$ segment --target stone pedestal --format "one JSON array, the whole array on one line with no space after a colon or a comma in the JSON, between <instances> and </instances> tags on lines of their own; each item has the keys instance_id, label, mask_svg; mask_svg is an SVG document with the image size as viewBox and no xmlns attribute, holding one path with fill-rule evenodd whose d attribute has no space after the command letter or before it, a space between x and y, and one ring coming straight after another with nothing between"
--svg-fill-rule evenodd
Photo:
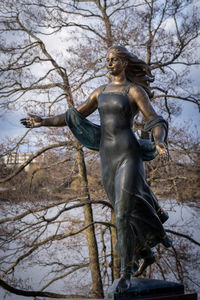
<instances>
[{"instance_id":1,"label":"stone pedestal","mask_svg":"<svg viewBox=\"0 0 200 300\"><path fill-rule=\"evenodd\" d=\"M164 296L162 298L162 296L150 298L144 298L139 300L197 300L197 294L195 293L192 294L182 294L178 295ZM134 300L134 298L132 299Z\"/></svg>"},{"instance_id":2,"label":"stone pedestal","mask_svg":"<svg viewBox=\"0 0 200 300\"><path fill-rule=\"evenodd\" d=\"M182 284L160 280L141 278L131 278L131 285L128 291L122 294L119 294L115 292L116 287L118 283L119 279L115 280L109 290L107 300L136 300L134 299L152 300L197 300L197 294L184 294L184 287Z\"/></svg>"}]
</instances>

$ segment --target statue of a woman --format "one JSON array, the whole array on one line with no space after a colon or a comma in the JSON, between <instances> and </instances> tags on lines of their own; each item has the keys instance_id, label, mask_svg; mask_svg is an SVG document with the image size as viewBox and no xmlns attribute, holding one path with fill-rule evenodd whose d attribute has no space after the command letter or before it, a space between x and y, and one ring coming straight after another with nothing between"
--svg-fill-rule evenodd
<instances>
[{"instance_id":1,"label":"statue of a woman","mask_svg":"<svg viewBox=\"0 0 200 300\"><path fill-rule=\"evenodd\" d=\"M160 243L167 247L171 247L171 242L167 236L162 224L167 220L168 216L159 206L156 198L146 181L143 163L144 155L144 150L135 135L132 129L132 123L134 117L140 110L147 120L146 128L152 130L153 139L156 151L163 157L167 157L168 153L166 141L167 133L167 124L162 117L158 116L152 107L149 99L152 95L149 86L152 76L148 66L125 48L120 46L114 46L108 49L107 60L107 67L112 77L112 81L110 84L101 86L96 89L83 104L76 109L68 110L66 119L66 113L50 118L43 118L33 115L20 121L27 127L54 126L65 126L66 122L79 139L79 133L76 135L76 124L78 126L70 114L75 114L75 117L83 121L82 127L84 127L84 118L98 109L100 116L100 128L99 147L100 153L103 184L106 192L113 206L116 218L117 240L117 247L120 255L121 263L121 277L118 283L116 291L121 293L125 291L129 288L130 284L131 275L138 276L145 270L147 266L153 263L155 259L151 248ZM138 265L138 260L142 260L142 264ZM80 138L81 142L85 139Z\"/></svg>"}]
</instances>

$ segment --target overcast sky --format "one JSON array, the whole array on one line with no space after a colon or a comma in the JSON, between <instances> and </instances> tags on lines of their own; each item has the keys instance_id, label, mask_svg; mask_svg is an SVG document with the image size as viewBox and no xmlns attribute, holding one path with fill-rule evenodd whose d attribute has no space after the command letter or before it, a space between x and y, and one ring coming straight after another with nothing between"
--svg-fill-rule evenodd
<instances>
[{"instance_id":1,"label":"overcast sky","mask_svg":"<svg viewBox=\"0 0 200 300\"><path fill-rule=\"evenodd\" d=\"M19 138L28 130L24 128L20 123L20 119L26 116L22 111L11 111L11 112L4 114L0 111L0 137L1 141L3 140L7 140L7 138L15 138L13 137ZM173 117L173 122L176 122L177 127L181 126L184 121L191 125L191 127L195 126L200 127L200 113L195 105L188 103L184 103L183 108L182 114L178 117ZM47 50L52 53L56 50L57 51L64 52L66 56L66 47L63 45L66 45L66 33L64 30L62 33L63 36L59 36L57 41L55 41L55 35L53 40L50 36L50 38L47 36L42 38L45 43ZM200 92L200 67L194 67L191 75L192 79L193 85L198 92ZM168 20L168 29L173 31L173 22ZM194 2L197 6L198 2L195 0ZM182 103L178 100L174 100L180 103ZM59 113L63 113L63 106L61 112ZM200 53L197 54L200 56ZM200 131L199 134L200 136Z\"/></svg>"}]
</instances>

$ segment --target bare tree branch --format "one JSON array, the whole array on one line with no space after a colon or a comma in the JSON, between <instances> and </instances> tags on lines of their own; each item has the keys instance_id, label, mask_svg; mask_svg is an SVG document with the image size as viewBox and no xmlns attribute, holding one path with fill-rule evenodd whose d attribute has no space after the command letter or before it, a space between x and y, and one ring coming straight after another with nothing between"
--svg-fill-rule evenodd
<instances>
[{"instance_id":1,"label":"bare tree branch","mask_svg":"<svg viewBox=\"0 0 200 300\"><path fill-rule=\"evenodd\" d=\"M191 242L199 246L200 246L200 242L198 242L189 236L185 234L181 233L168 229L166 229L166 232L168 232L178 236L183 237L187 239Z\"/></svg>"},{"instance_id":2,"label":"bare tree branch","mask_svg":"<svg viewBox=\"0 0 200 300\"><path fill-rule=\"evenodd\" d=\"M14 294L19 295L25 296L28 297L36 297L36 296L40 297L44 297L58 299L62 299L77 298L89 298L83 295L69 295L71 294L66 295L54 293L49 292L35 291L28 291L15 288L10 285L6 282L0 279L0 286L4 289Z\"/></svg>"}]
</instances>

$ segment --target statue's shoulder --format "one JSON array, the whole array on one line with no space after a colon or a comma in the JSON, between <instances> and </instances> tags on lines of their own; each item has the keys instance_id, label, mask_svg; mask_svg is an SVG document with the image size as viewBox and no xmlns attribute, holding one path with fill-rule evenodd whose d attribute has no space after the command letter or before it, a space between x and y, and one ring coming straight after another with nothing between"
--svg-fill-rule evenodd
<instances>
[{"instance_id":1,"label":"statue's shoulder","mask_svg":"<svg viewBox=\"0 0 200 300\"><path fill-rule=\"evenodd\" d=\"M138 84L133 82L134 83L130 83L130 87L129 90L130 94L135 95L139 94L139 95L143 94L147 94L146 93L144 89L141 85Z\"/></svg>"},{"instance_id":2,"label":"statue's shoulder","mask_svg":"<svg viewBox=\"0 0 200 300\"><path fill-rule=\"evenodd\" d=\"M99 94L101 94L105 89L107 85L108 84L105 84L100 86L99 85L98 89L97 89Z\"/></svg>"},{"instance_id":3,"label":"statue's shoulder","mask_svg":"<svg viewBox=\"0 0 200 300\"><path fill-rule=\"evenodd\" d=\"M94 90L93 91L90 95L90 100L95 100L96 101L97 100L99 95L102 93L106 86L107 85L102 85L98 87Z\"/></svg>"}]
</instances>

